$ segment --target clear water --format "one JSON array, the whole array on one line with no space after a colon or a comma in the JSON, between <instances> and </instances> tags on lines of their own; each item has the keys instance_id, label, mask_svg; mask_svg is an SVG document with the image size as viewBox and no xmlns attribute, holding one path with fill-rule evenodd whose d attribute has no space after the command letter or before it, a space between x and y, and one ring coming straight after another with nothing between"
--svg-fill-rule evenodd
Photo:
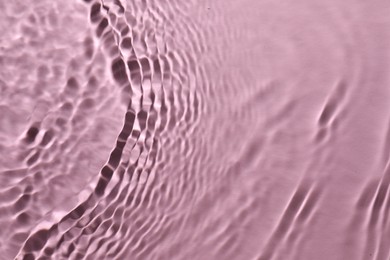
<instances>
[{"instance_id":1,"label":"clear water","mask_svg":"<svg viewBox=\"0 0 390 260\"><path fill-rule=\"evenodd\" d=\"M255 1L155 0L1 1L0 80L0 259L30 259L207 260L390 260L390 164L390 90L389 86L390 38L390 3L381 0L367 1L348 0L344 1Z\"/></svg>"}]
</instances>

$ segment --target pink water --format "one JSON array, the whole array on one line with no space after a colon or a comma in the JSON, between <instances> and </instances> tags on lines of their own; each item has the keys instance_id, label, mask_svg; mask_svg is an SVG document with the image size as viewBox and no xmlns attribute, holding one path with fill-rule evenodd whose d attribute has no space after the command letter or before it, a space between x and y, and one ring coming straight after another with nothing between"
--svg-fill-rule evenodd
<instances>
[{"instance_id":1,"label":"pink water","mask_svg":"<svg viewBox=\"0 0 390 260\"><path fill-rule=\"evenodd\" d=\"M132 1L128 0L14 1L2 0L0 7L0 151L0 260L63 259L178 260L390 260L390 254L390 65L390 2L382 0L365 1L351 0L342 1L306 0L289 1L155 0Z\"/></svg>"}]
</instances>

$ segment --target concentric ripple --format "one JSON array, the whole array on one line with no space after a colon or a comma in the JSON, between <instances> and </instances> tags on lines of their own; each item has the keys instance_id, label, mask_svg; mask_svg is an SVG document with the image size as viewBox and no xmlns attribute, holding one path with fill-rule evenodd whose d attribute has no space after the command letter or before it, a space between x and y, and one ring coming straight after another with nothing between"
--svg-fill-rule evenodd
<instances>
[{"instance_id":1,"label":"concentric ripple","mask_svg":"<svg viewBox=\"0 0 390 260\"><path fill-rule=\"evenodd\" d=\"M2 1L0 54L0 260L70 259L161 260L327 260L331 259L390 260L390 164L389 69L390 59L390 4L385 1L364 2L355 0L339 1L232 1L82 0L56 1Z\"/></svg>"}]
</instances>

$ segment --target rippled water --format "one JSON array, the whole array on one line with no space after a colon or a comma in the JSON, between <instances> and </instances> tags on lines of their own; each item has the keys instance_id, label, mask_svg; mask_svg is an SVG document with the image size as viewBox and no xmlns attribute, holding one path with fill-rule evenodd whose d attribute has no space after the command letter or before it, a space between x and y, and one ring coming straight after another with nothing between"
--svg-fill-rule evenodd
<instances>
[{"instance_id":1,"label":"rippled water","mask_svg":"<svg viewBox=\"0 0 390 260\"><path fill-rule=\"evenodd\" d=\"M19 259L217 260L390 260L390 163L390 73L390 3L384 0L304 1L140 0L84 0L56 1L1 1L0 76L0 260Z\"/></svg>"}]
</instances>

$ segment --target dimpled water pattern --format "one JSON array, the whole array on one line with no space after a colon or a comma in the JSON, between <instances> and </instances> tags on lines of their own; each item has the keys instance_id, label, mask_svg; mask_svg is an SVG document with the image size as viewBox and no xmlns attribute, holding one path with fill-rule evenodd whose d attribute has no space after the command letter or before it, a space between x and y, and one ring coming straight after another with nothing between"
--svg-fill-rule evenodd
<instances>
[{"instance_id":1,"label":"dimpled water pattern","mask_svg":"<svg viewBox=\"0 0 390 260\"><path fill-rule=\"evenodd\" d=\"M385 0L298 0L292 1L248 0L0 0L0 260L336 260L390 260L390 2Z\"/></svg>"}]
</instances>

